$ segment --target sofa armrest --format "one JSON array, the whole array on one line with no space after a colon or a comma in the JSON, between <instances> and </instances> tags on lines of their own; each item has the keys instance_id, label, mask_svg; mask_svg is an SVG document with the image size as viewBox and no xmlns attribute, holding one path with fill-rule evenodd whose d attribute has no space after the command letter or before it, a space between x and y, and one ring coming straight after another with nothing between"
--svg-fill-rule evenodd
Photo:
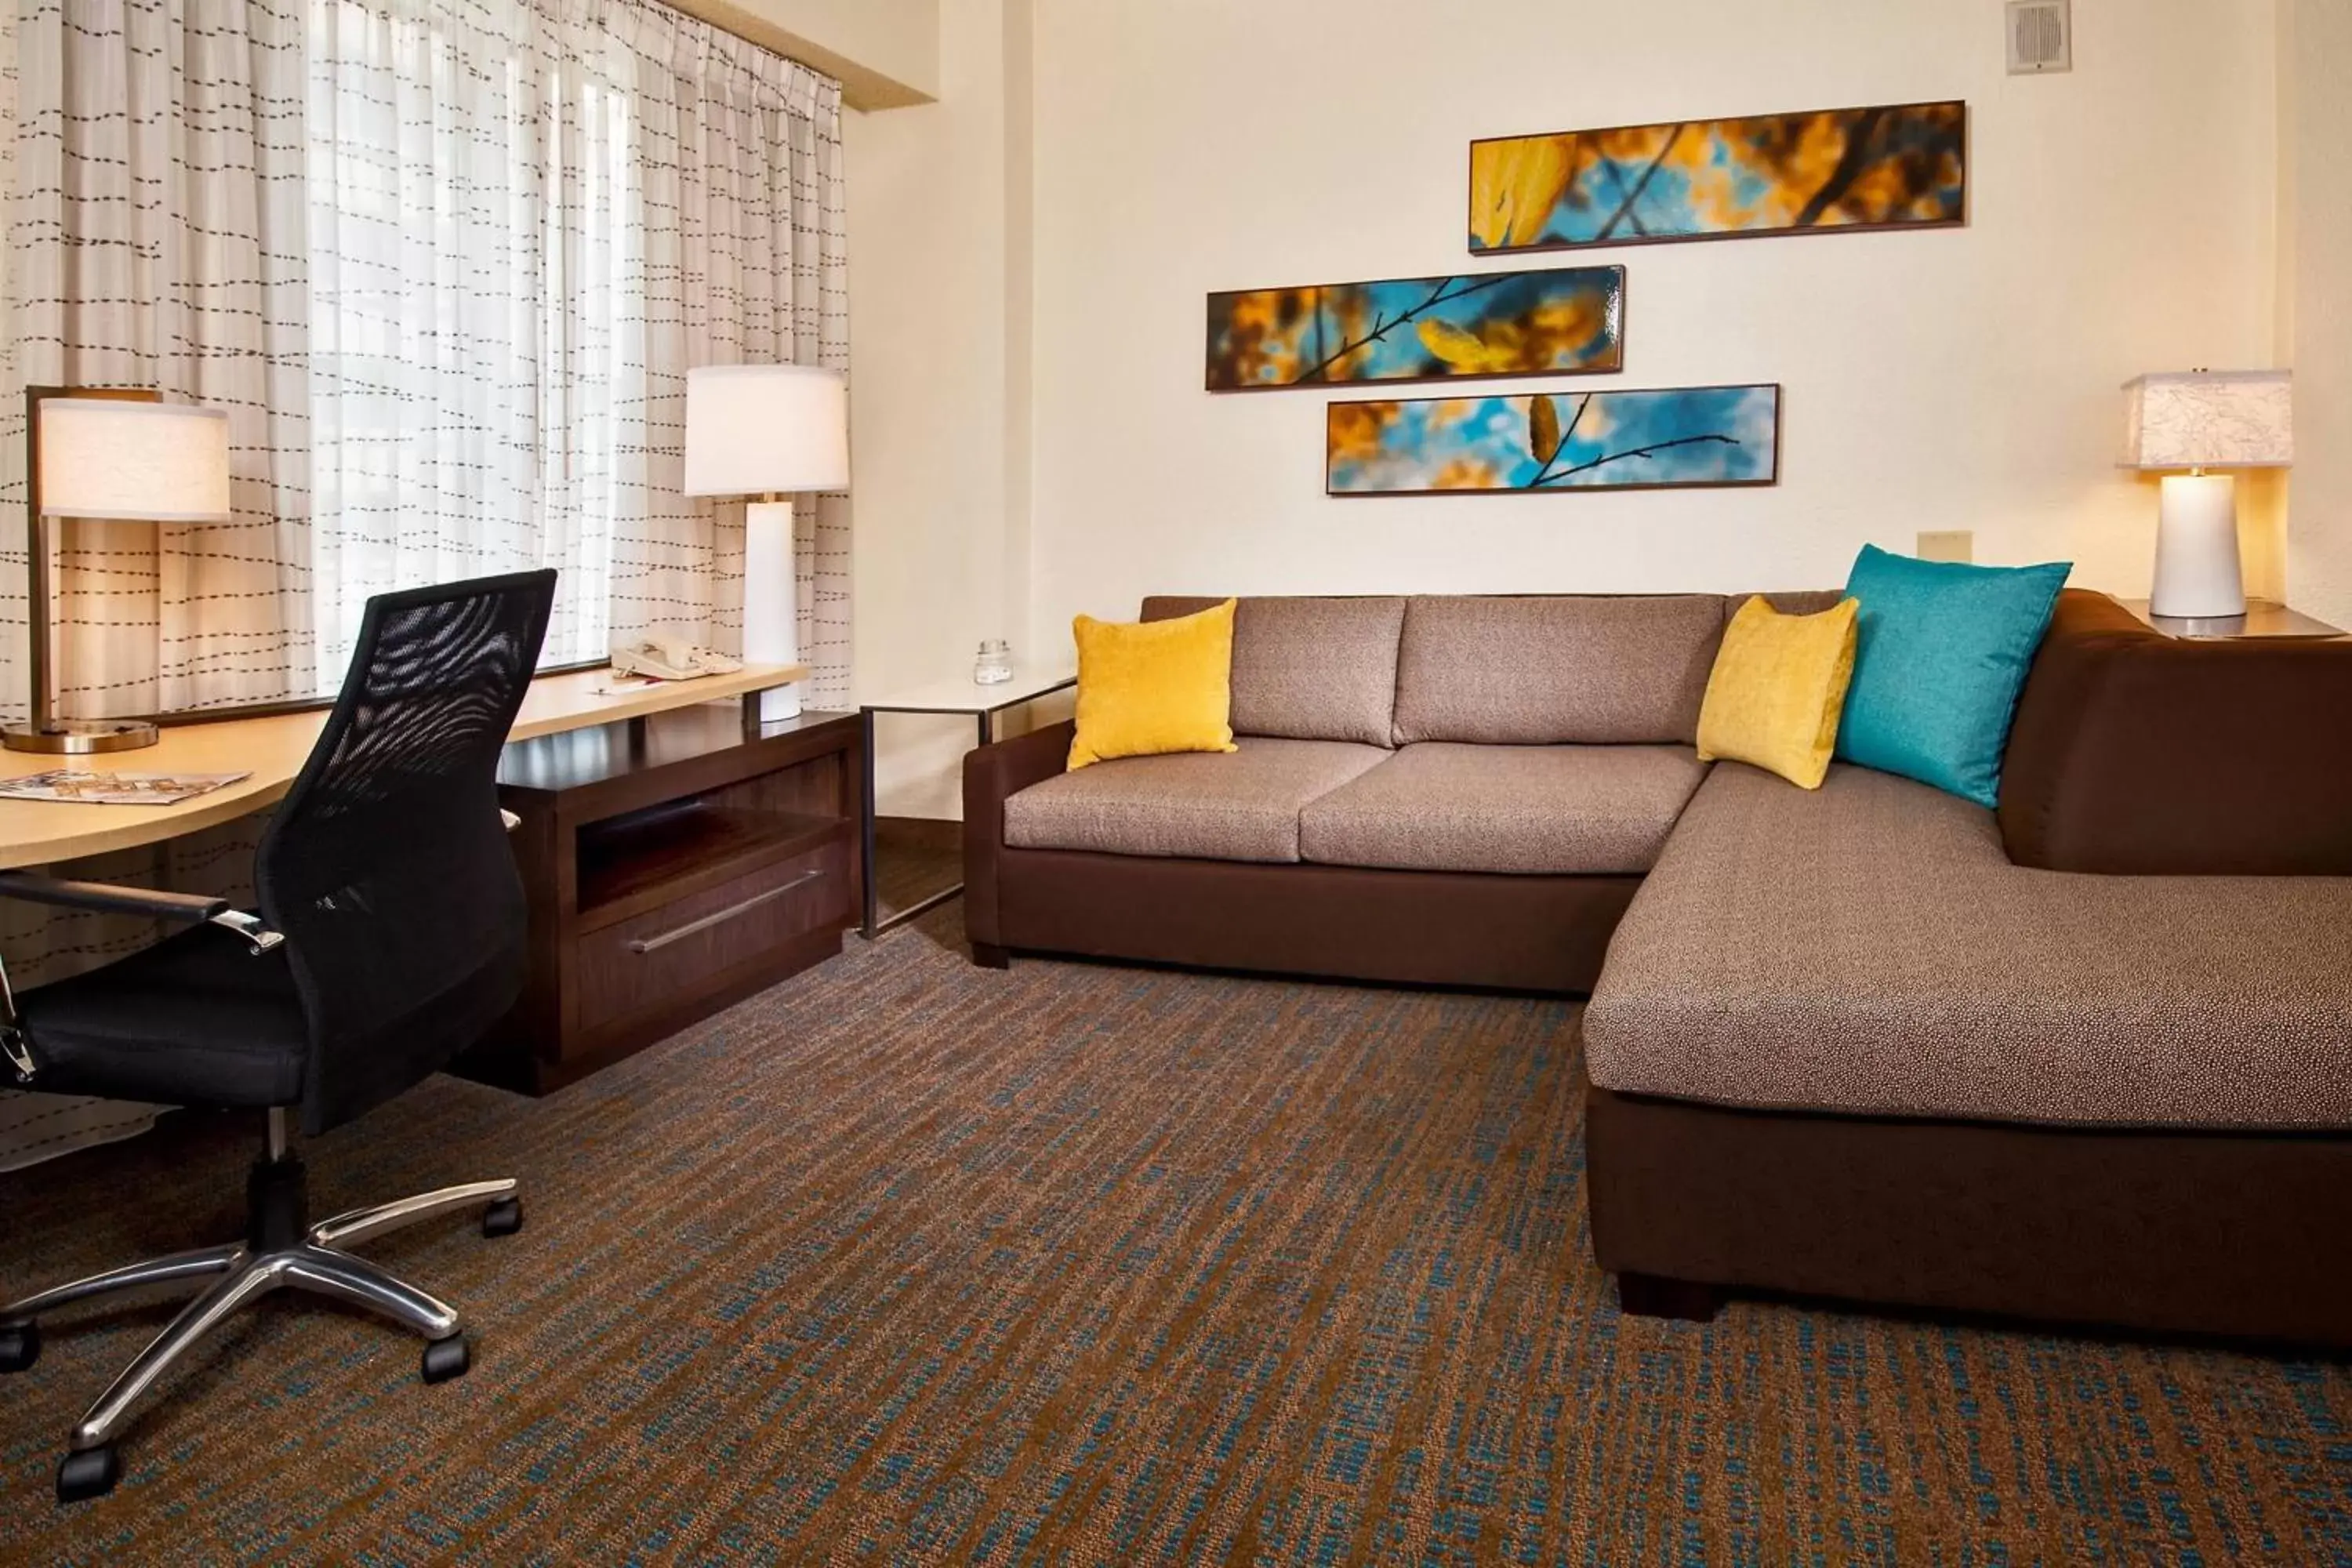
<instances>
[{"instance_id":1,"label":"sofa armrest","mask_svg":"<svg viewBox=\"0 0 2352 1568\"><path fill-rule=\"evenodd\" d=\"M2018 864L2048 869L2124 874L2352 875L2352 731L2338 717L2352 710L2352 640L2259 639L2190 642L2162 637L2108 596L2072 590L2064 594L2022 691L2005 759L1998 819L2010 857Z\"/></svg>"},{"instance_id":2,"label":"sofa armrest","mask_svg":"<svg viewBox=\"0 0 2352 1568\"><path fill-rule=\"evenodd\" d=\"M1076 721L1066 721L1021 736L978 748L966 754L963 771L964 907L968 938L977 945L1000 946L998 860L1003 849L1004 804L1013 794L1066 772Z\"/></svg>"}]
</instances>

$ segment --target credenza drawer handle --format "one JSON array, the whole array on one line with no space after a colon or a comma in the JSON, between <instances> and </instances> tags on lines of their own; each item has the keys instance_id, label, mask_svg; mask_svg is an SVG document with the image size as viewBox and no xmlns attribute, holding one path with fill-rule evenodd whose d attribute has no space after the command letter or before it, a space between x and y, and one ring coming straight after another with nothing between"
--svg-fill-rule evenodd
<instances>
[{"instance_id":1,"label":"credenza drawer handle","mask_svg":"<svg viewBox=\"0 0 2352 1568\"><path fill-rule=\"evenodd\" d=\"M640 954L651 952L690 936L740 916L821 878L824 874L822 868L807 871L781 886L761 892L725 908L655 936L631 940L625 944L631 952Z\"/></svg>"}]
</instances>

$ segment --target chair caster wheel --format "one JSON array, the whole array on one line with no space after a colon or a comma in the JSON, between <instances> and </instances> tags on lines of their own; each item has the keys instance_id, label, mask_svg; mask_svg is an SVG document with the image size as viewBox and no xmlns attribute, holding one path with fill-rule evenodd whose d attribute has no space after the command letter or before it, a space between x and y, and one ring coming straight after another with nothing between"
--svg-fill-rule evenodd
<instances>
[{"instance_id":1,"label":"chair caster wheel","mask_svg":"<svg viewBox=\"0 0 2352 1568\"><path fill-rule=\"evenodd\" d=\"M454 1379L466 1373L470 1365L468 1343L464 1334L460 1333L440 1341L428 1342L424 1350L421 1364L421 1375L425 1384L437 1384Z\"/></svg>"},{"instance_id":2,"label":"chair caster wheel","mask_svg":"<svg viewBox=\"0 0 2352 1568\"><path fill-rule=\"evenodd\" d=\"M121 1474L116 1449L110 1444L69 1453L59 1465L56 1483L57 1498L61 1504L84 1500L107 1494L114 1489Z\"/></svg>"},{"instance_id":3,"label":"chair caster wheel","mask_svg":"<svg viewBox=\"0 0 2352 1568\"><path fill-rule=\"evenodd\" d=\"M41 1351L41 1341L37 1322L26 1322L0 1326L0 1373L10 1373L28 1370L37 1361Z\"/></svg>"},{"instance_id":4,"label":"chair caster wheel","mask_svg":"<svg viewBox=\"0 0 2352 1568\"><path fill-rule=\"evenodd\" d=\"M484 1237L493 1238L512 1236L521 1228L522 1214L519 1198L509 1197L491 1204L483 1214L481 1228Z\"/></svg>"}]
</instances>

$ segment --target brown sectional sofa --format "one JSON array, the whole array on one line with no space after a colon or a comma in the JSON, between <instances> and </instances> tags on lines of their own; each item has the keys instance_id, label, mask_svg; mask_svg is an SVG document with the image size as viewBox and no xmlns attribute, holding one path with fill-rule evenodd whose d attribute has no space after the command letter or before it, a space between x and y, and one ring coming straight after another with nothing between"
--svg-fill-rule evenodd
<instances>
[{"instance_id":1,"label":"brown sectional sofa","mask_svg":"<svg viewBox=\"0 0 2352 1568\"><path fill-rule=\"evenodd\" d=\"M1706 771L1693 750L1698 710L1728 609L1720 595L1638 597L1243 599L1237 615L1233 685L1237 753L1131 759L1064 773L1071 730L1064 724L971 753L965 774L967 928L983 963L1023 950L1384 981L1582 994L1597 981L1610 934ZM1215 600L1150 598L1145 619L1188 614ZM1787 601L1803 608L1833 597L1813 594Z\"/></svg>"},{"instance_id":2,"label":"brown sectional sofa","mask_svg":"<svg viewBox=\"0 0 2352 1568\"><path fill-rule=\"evenodd\" d=\"M2021 701L1998 815L1905 780L1840 765L1811 793L1738 764L1702 765L1690 745L1706 673L1734 597L1243 600L1234 669L1236 754L1129 760L1063 774L1067 725L982 750L966 767L968 923L981 963L1026 950L1370 979L1587 993L1588 1175L1594 1250L1632 1310L1705 1316L1726 1290L1762 1289L2098 1323L2352 1344L2352 644L2185 644L2158 637L2102 595L2068 592ZM1180 614L1208 601L1152 599L1146 616Z\"/></svg>"}]
</instances>

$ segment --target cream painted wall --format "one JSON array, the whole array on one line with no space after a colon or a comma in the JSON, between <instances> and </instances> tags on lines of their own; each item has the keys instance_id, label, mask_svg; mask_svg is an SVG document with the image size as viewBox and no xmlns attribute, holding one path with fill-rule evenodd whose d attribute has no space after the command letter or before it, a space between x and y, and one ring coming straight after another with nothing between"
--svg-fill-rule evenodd
<instances>
[{"instance_id":1,"label":"cream painted wall","mask_svg":"<svg viewBox=\"0 0 2352 1568\"><path fill-rule=\"evenodd\" d=\"M1741 590L1839 582L1862 542L1908 549L1919 529L1973 529L1979 561L2076 560L2080 583L2143 594L2154 543L2155 487L2116 471L2121 382L2144 369L2269 363L2273 346L2274 0L2075 0L2077 70L2038 79L2003 74L1999 0L1659 0L1608 11L1536 1L1479 5L1475 26L1419 0L1201 0L1156 5L1036 0L1034 643L1064 640L1072 612L1127 616L1146 591ZM1202 296L1211 289L1463 269L1465 143L1476 136L1697 115L1958 96L1972 109L1971 224L1965 230L1661 246L1583 253L1629 266L1628 374L1575 385L1780 380L1787 387L1781 485L1769 490L1333 500L1321 495L1322 394L1212 397L1201 392Z\"/></svg>"},{"instance_id":2,"label":"cream painted wall","mask_svg":"<svg viewBox=\"0 0 2352 1568\"><path fill-rule=\"evenodd\" d=\"M928 101L939 96L940 0L674 0L682 9L837 78L844 83L845 102L862 110Z\"/></svg>"},{"instance_id":3,"label":"cream painted wall","mask_svg":"<svg viewBox=\"0 0 2352 1568\"><path fill-rule=\"evenodd\" d=\"M2295 378L2297 460L2291 473L2286 574L2288 597L2297 607L2340 626L2352 626L2352 9L2342 0L2281 0L2282 170L2281 274L2287 283L2280 327Z\"/></svg>"},{"instance_id":4,"label":"cream painted wall","mask_svg":"<svg viewBox=\"0 0 2352 1568\"><path fill-rule=\"evenodd\" d=\"M1020 637L1028 584L1029 284L1028 0L948 0L940 14L939 103L847 117L850 202L854 552L853 670L861 700L969 670L982 637ZM960 759L971 730L964 720L885 718L877 749L877 798L886 815L959 816Z\"/></svg>"}]
</instances>

